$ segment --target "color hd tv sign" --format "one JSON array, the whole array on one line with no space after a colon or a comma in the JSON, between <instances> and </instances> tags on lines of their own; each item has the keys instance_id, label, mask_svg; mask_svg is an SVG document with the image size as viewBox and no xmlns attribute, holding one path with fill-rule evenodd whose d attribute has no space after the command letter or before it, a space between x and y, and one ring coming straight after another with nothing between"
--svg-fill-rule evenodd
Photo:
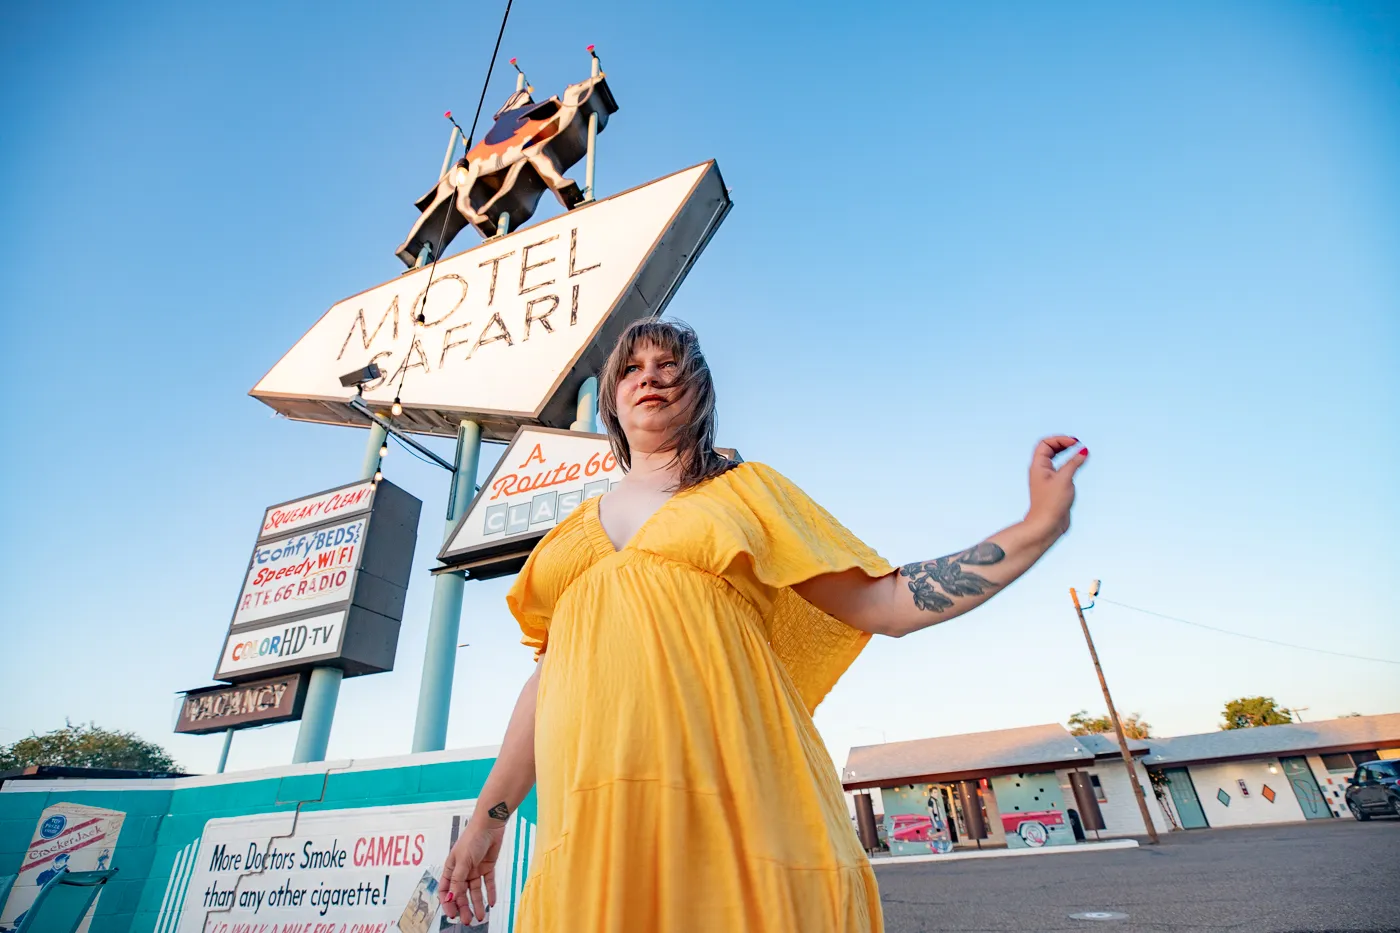
<instances>
[{"instance_id":1,"label":"color hd tv sign","mask_svg":"<svg viewBox=\"0 0 1400 933\"><path fill-rule=\"evenodd\" d=\"M485 439L509 440L521 425L569 426L575 416L575 393L586 378L597 372L620 331L633 321L661 313L732 204L716 164L709 161L512 233L384 283L334 305L254 387L250 394L292 419L364 427L365 418L347 406L356 389L340 385L340 377L374 362L383 375L362 388L370 406L387 408L398 395L404 411L394 421L407 431L455 436L463 418L480 422Z\"/></svg>"},{"instance_id":2,"label":"color hd tv sign","mask_svg":"<svg viewBox=\"0 0 1400 933\"><path fill-rule=\"evenodd\" d=\"M364 481L267 508L249 563L214 675L216 680L238 682L273 673L297 670L314 664L341 667L347 676L392 670L416 538L421 501L386 481Z\"/></svg>"}]
</instances>

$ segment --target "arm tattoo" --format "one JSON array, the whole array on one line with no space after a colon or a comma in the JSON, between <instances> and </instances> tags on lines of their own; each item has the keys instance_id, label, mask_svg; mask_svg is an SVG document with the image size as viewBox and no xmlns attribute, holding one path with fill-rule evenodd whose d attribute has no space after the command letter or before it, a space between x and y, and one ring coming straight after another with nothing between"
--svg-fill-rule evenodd
<instances>
[{"instance_id":1,"label":"arm tattoo","mask_svg":"<svg viewBox=\"0 0 1400 933\"><path fill-rule=\"evenodd\" d=\"M506 803L503 801L488 809L488 816L496 820L504 822L508 818L510 811Z\"/></svg>"},{"instance_id":2,"label":"arm tattoo","mask_svg":"<svg viewBox=\"0 0 1400 933\"><path fill-rule=\"evenodd\" d=\"M954 601L951 597L977 596L1002 585L963 569L963 565L990 566L1003 560L1006 554L1001 547L991 542L984 542L962 552L933 560L908 564L900 569L900 574L910 579L908 584L916 606L924 611L941 612L953 606Z\"/></svg>"}]
</instances>

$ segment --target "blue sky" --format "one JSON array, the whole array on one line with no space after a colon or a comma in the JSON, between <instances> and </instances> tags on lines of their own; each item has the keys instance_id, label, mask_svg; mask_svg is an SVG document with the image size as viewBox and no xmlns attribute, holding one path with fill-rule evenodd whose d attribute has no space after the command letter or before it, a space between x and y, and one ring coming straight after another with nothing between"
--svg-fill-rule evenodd
<instances>
[{"instance_id":1,"label":"blue sky","mask_svg":"<svg viewBox=\"0 0 1400 933\"><path fill-rule=\"evenodd\" d=\"M850 745L1054 721L1104 706L1065 590L1100 577L1108 598L1219 627L1339 651L1400 660L1396 469L1400 429L1400 17L1388 3L971 4L571 4L518 0L487 101L488 115L511 89L510 55L546 95L587 74L586 43L596 43L621 108L600 139L600 195L716 157L737 205L670 309L698 328L719 384L722 442L782 470L895 563L947 554L1018 519L1025 508L1024 466L1037 436L1069 431L1091 446L1071 535L1025 578L982 610L905 640L874 642L819 712L818 724L838 761ZM220 739L171 736L176 691L208 683L263 506L354 479L365 434L274 419L246 391L330 304L400 272L394 253L443 157L446 108L471 116L498 23L499 5L11 4L0 15L0 99L7 141L0 155L0 280L10 433L5 460L0 742L82 719L163 741L186 768L212 769ZM1100 605L1091 618L1116 701L1166 734L1212 730L1226 698L1263 692L1313 718L1400 710L1397 667L1269 646ZM345 682L330 749L335 757L407 752L447 484L442 474L395 452L387 474L426 502L396 671ZM495 744L530 664L495 582L468 584L449 744ZM295 725L242 733L233 744L233 768L289 761Z\"/></svg>"}]
</instances>

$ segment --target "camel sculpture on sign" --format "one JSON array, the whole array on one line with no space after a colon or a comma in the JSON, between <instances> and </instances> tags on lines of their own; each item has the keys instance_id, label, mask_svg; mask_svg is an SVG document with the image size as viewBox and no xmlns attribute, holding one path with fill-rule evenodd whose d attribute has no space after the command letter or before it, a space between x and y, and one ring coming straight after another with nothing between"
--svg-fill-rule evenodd
<instances>
[{"instance_id":1,"label":"camel sculpture on sign","mask_svg":"<svg viewBox=\"0 0 1400 933\"><path fill-rule=\"evenodd\" d=\"M571 209L585 199L577 184L562 174L586 155L589 115L597 114L600 133L618 107L602 73L567 87L562 96L535 103L529 87L514 92L494 117L494 126L414 205L422 212L396 255L412 269L426 244L434 256L440 256L450 242L468 223L485 238L495 236L502 213L509 214L511 228L524 223L532 216L545 189L552 190L566 209Z\"/></svg>"}]
</instances>

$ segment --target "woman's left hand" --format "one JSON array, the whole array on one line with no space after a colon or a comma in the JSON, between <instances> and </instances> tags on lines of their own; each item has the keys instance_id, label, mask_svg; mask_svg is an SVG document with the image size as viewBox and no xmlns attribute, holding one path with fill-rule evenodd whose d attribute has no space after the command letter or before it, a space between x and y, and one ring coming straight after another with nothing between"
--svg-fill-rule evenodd
<instances>
[{"instance_id":1,"label":"woman's left hand","mask_svg":"<svg viewBox=\"0 0 1400 933\"><path fill-rule=\"evenodd\" d=\"M1057 470L1053 463L1053 457L1067 449L1079 445L1079 439L1067 436L1053 436L1040 440L1035 449L1029 471L1030 506L1025 521L1028 526L1041 532L1051 541L1065 534L1070 526L1070 512L1075 499L1074 475L1087 459L1088 447L1082 447Z\"/></svg>"}]
</instances>

